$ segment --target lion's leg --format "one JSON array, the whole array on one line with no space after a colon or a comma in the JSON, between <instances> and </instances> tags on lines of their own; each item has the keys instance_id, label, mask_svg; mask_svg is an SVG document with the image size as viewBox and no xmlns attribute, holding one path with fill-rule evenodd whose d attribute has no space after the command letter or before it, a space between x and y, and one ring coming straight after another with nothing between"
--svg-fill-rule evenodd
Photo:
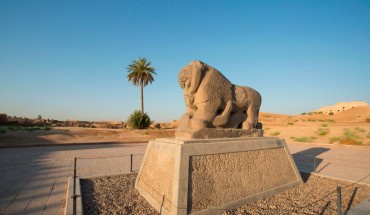
<instances>
[{"instance_id":1,"label":"lion's leg","mask_svg":"<svg viewBox=\"0 0 370 215\"><path fill-rule=\"evenodd\" d=\"M192 125L193 128L210 128L214 127L213 124L214 119L219 108L221 104L221 100L212 100L212 102L207 102L199 104L197 104L197 110L194 114L193 118L194 122L194 127L193 124Z\"/></svg>"},{"instance_id":2,"label":"lion's leg","mask_svg":"<svg viewBox=\"0 0 370 215\"><path fill-rule=\"evenodd\" d=\"M233 103L232 101L228 101L225 108L222 113L221 115L216 116L213 122L213 125L217 127L220 126L224 126L228 121L230 117L230 113L232 112L233 107Z\"/></svg>"},{"instance_id":3,"label":"lion's leg","mask_svg":"<svg viewBox=\"0 0 370 215\"><path fill-rule=\"evenodd\" d=\"M258 121L259 107L255 105L253 103L248 107L247 112L247 118L243 123L242 129L249 129L256 128Z\"/></svg>"}]
</instances>

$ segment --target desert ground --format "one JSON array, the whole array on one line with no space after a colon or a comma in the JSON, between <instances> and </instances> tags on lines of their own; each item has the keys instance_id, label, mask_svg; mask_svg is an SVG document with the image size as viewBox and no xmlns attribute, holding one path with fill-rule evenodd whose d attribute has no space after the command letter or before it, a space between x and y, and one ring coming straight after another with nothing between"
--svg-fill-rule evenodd
<instances>
[{"instance_id":1,"label":"desert ground","mask_svg":"<svg viewBox=\"0 0 370 215\"><path fill-rule=\"evenodd\" d=\"M263 124L264 136L272 136L285 139L287 143L301 142L305 142L325 144L341 144L365 146L370 146L370 106L359 107L332 115L328 115L312 113L301 115L285 115L269 113L260 113L260 120ZM175 129L151 129L141 130L119 129L82 128L74 127L56 127L49 130L9 130L2 128L6 132L0 133L0 146L7 146L42 145L69 144L79 144L106 143L145 142L163 137L174 137L175 133Z\"/></svg>"},{"instance_id":2,"label":"desert ground","mask_svg":"<svg viewBox=\"0 0 370 215\"><path fill-rule=\"evenodd\" d=\"M370 146L370 106L358 107L332 115L316 114L295 115L295 116L265 113L261 113L260 120L263 124L265 132L265 136L276 136L285 139L288 143L297 142L306 142L336 144L342 144L355 145Z\"/></svg>"},{"instance_id":3,"label":"desert ground","mask_svg":"<svg viewBox=\"0 0 370 215\"><path fill-rule=\"evenodd\" d=\"M73 159L78 156L77 176L85 176L116 173L117 172L123 173L129 171L129 155L134 154L138 155L134 159L134 171L138 170L142 155L145 151L148 141L163 137L174 137L175 129L149 129L145 130L109 129L66 127L54 127L50 129L29 129L0 126L0 164L1 177L0 202L0 214L20 214L24 213L35 214L62 214L65 208L67 185L68 178L73 174ZM260 119L265 130L265 136L273 136L285 139L299 169L308 172L313 171L313 162L312 158L317 156L317 173L320 175L353 181L361 181L366 184L370 183L368 174L370 131L370 107L359 107L335 115L309 114L292 116L268 113L260 113ZM31 147L38 145L48 146L50 147ZM357 195L357 201L364 200Z\"/></svg>"}]
</instances>

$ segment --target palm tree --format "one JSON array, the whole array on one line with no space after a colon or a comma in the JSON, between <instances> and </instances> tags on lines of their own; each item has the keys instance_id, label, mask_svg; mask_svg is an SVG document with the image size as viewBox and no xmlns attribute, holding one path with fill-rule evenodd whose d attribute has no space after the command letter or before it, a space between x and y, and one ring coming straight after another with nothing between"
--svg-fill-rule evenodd
<instances>
[{"instance_id":1,"label":"palm tree","mask_svg":"<svg viewBox=\"0 0 370 215\"><path fill-rule=\"evenodd\" d=\"M143 99L144 101L143 92L143 88L154 81L153 74L157 74L153 71L155 71L155 68L150 66L151 64L152 63L145 58L139 58L135 60L127 67L127 72L129 73L127 76L128 80L134 84L136 86L140 85L141 105L141 113L144 114L144 108Z\"/></svg>"}]
</instances>

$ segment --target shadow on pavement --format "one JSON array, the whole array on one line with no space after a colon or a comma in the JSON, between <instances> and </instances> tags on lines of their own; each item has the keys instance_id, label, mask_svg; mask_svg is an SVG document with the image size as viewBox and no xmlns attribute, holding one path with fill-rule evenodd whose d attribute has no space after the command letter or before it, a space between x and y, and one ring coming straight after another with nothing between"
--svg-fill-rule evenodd
<instances>
[{"instance_id":1,"label":"shadow on pavement","mask_svg":"<svg viewBox=\"0 0 370 215\"><path fill-rule=\"evenodd\" d=\"M319 166L323 159L317 158L317 156L330 150L330 148L320 147L312 147L314 148L307 149L294 154L292 154L292 156L296 164L298 169L302 171L312 172L315 171L316 167ZM307 177L307 179L303 181L305 182L309 179Z\"/></svg>"}]
</instances>

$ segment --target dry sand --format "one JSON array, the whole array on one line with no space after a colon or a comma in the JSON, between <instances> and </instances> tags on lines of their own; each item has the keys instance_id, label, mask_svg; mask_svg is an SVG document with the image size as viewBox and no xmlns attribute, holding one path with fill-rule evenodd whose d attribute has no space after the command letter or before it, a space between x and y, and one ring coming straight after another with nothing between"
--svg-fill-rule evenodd
<instances>
[{"instance_id":1,"label":"dry sand","mask_svg":"<svg viewBox=\"0 0 370 215\"><path fill-rule=\"evenodd\" d=\"M263 127L265 131L264 136L275 136L284 139L289 143L294 142L298 142L307 139L307 142L320 143L330 143L330 139L334 137L343 137L344 131L350 130L346 132L358 137L354 140L360 145L370 146L370 123L365 120L370 119L370 106L367 107L362 107L354 108L350 110L333 115L316 114L308 115L285 115L265 113L261 113L260 120L263 123ZM335 142L332 144L339 144L339 142Z\"/></svg>"},{"instance_id":2,"label":"dry sand","mask_svg":"<svg viewBox=\"0 0 370 215\"><path fill-rule=\"evenodd\" d=\"M62 128L54 128L48 131L40 130L32 131L32 132L23 130L17 131L8 131L4 134L0 134L0 146L16 146L39 145L71 144L80 144L103 143L124 143L147 142L147 141L162 137L173 137L175 130L173 129L164 129L142 130L114 129L83 128L71 127L64 127Z\"/></svg>"},{"instance_id":3,"label":"dry sand","mask_svg":"<svg viewBox=\"0 0 370 215\"><path fill-rule=\"evenodd\" d=\"M347 129L353 134L357 136L356 142L366 146L370 146L370 123L365 121L370 118L370 106L365 107L359 107L343 112L331 116L322 114L302 115L286 115L266 113L260 113L260 120L263 124L265 132L265 136L273 136L283 138L289 143L301 140L316 143L329 143L330 138L335 137L342 137L345 130ZM54 128L48 131L8 131L4 134L0 134L0 146L30 145L35 145L39 144L44 145L65 144L86 143L139 142L152 140L163 137L174 137L175 129L156 129L138 130L116 129L81 128L71 127L65 127L61 128ZM320 130L327 134L319 134ZM338 145L338 142L333 143Z\"/></svg>"}]
</instances>

